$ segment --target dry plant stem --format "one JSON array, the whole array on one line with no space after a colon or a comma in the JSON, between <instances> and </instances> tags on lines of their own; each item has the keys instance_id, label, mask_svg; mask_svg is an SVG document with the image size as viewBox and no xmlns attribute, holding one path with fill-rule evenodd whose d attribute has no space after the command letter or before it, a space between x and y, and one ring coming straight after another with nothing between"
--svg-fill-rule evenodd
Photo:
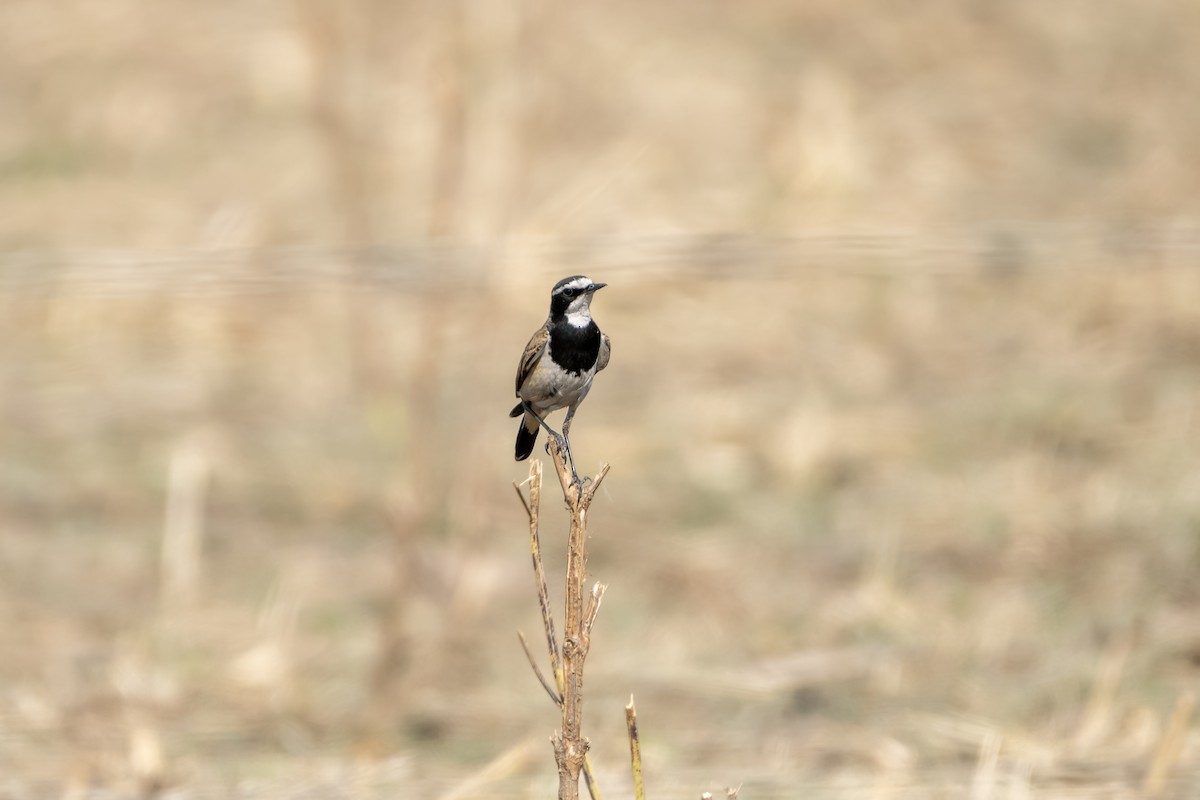
<instances>
[{"instance_id":1,"label":"dry plant stem","mask_svg":"<svg viewBox=\"0 0 1200 800\"><path fill-rule=\"evenodd\" d=\"M583 614L582 628L584 641L590 642L590 635L604 595L607 589L607 585L597 582L593 587Z\"/></svg>"},{"instance_id":2,"label":"dry plant stem","mask_svg":"<svg viewBox=\"0 0 1200 800\"><path fill-rule=\"evenodd\" d=\"M562 728L552 738L559 774L559 800L576 800L578 796L578 782L590 742L582 736L583 669L590 642L590 624L585 627L584 584L586 571L587 512L596 491L610 468L604 464L595 479L574 480L570 466L556 440L550 437L549 447L570 513L570 528L568 540L566 587L566 614L563 650L564 685L562 711ZM598 588L593 604L597 609L602 589Z\"/></svg>"},{"instance_id":3,"label":"dry plant stem","mask_svg":"<svg viewBox=\"0 0 1200 800\"><path fill-rule=\"evenodd\" d=\"M1179 697L1162 738L1153 755L1151 764L1143 783L1143 796L1149 798L1159 798L1166 787L1169 774L1176 763L1183 748L1191 718L1196 707L1196 694L1188 690Z\"/></svg>"},{"instance_id":4,"label":"dry plant stem","mask_svg":"<svg viewBox=\"0 0 1200 800\"><path fill-rule=\"evenodd\" d=\"M161 555L162 595L165 601L178 607L193 604L200 587L203 543L205 528L205 501L212 468L209 456L199 438L194 436L176 447L171 457L168 474L167 508L163 533Z\"/></svg>"},{"instance_id":5,"label":"dry plant stem","mask_svg":"<svg viewBox=\"0 0 1200 800\"><path fill-rule=\"evenodd\" d=\"M518 631L518 636L528 661L537 678L549 696L555 704L561 706L562 702L561 695L549 683L536 663L523 632Z\"/></svg>"},{"instance_id":6,"label":"dry plant stem","mask_svg":"<svg viewBox=\"0 0 1200 800\"><path fill-rule=\"evenodd\" d=\"M526 507L529 517L530 545L539 603L552 670L558 690L556 701L560 706L562 702L563 679L562 658L558 646L550 603L547 583L540 552L539 519L543 468L540 460L534 460L530 465L530 497ZM519 495L524 503L524 498L517 487Z\"/></svg>"},{"instance_id":7,"label":"dry plant stem","mask_svg":"<svg viewBox=\"0 0 1200 800\"><path fill-rule=\"evenodd\" d=\"M558 706L562 707L565 682L562 658L558 645L553 622L546 579L540 552L539 521L541 487L543 473L541 461L533 461L530 466L530 495L528 503L519 485L513 485L530 520L530 544L538 596L551 664L554 674L557 691L552 688L536 665L523 633L518 633L522 646L538 680L551 698ZM602 584L596 584L589 599L587 608L582 616L585 630L585 638L590 638L590 634L605 588ZM592 800L602 800L589 759L584 755L582 771ZM564 473L569 469L564 465L560 465L560 481L565 480ZM577 796L578 782L577 777L574 785ZM601 476L609 470L606 465ZM577 481L573 486L581 486ZM599 484L598 479L592 488ZM568 491L564 488L565 497Z\"/></svg>"},{"instance_id":8,"label":"dry plant stem","mask_svg":"<svg viewBox=\"0 0 1200 800\"><path fill-rule=\"evenodd\" d=\"M642 772L642 765L635 707L632 694L629 703L625 708L627 727L630 744L631 759L635 793L635 800L645 800Z\"/></svg>"}]
</instances>

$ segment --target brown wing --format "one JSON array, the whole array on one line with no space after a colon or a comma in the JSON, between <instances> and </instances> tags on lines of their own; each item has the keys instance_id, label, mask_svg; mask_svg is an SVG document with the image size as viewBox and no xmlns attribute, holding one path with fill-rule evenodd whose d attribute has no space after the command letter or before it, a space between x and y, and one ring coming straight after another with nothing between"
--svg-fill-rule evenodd
<instances>
[{"instance_id":1,"label":"brown wing","mask_svg":"<svg viewBox=\"0 0 1200 800\"><path fill-rule=\"evenodd\" d=\"M596 364L596 371L598 372L602 370L608 365L611 353L611 347L609 335L602 333L602 340Z\"/></svg>"},{"instance_id":2,"label":"brown wing","mask_svg":"<svg viewBox=\"0 0 1200 800\"><path fill-rule=\"evenodd\" d=\"M549 320L530 339L522 355L516 375L515 387L518 397L522 385L532 372L546 351L549 337Z\"/></svg>"}]
</instances>

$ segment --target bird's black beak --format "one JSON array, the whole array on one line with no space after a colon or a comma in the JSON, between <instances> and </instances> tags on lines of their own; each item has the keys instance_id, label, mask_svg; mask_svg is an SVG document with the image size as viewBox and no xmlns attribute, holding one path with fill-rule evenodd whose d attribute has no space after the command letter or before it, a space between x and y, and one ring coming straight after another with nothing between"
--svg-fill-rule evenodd
<instances>
[{"instance_id":1,"label":"bird's black beak","mask_svg":"<svg viewBox=\"0 0 1200 800\"><path fill-rule=\"evenodd\" d=\"M592 283L589 288L589 292L594 292L608 285L605 283Z\"/></svg>"}]
</instances>

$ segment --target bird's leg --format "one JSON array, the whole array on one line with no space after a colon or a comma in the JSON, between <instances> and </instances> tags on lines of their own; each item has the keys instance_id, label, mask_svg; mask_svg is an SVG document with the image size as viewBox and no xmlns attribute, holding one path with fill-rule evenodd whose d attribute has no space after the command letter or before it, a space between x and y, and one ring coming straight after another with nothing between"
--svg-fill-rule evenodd
<instances>
[{"instance_id":1,"label":"bird's leg","mask_svg":"<svg viewBox=\"0 0 1200 800\"><path fill-rule=\"evenodd\" d=\"M562 439L563 435L554 430L546 420L542 419L540 414L528 403L522 402L521 404L527 414L537 420L542 427L546 428L546 433L557 439Z\"/></svg>"},{"instance_id":2,"label":"bird's leg","mask_svg":"<svg viewBox=\"0 0 1200 800\"><path fill-rule=\"evenodd\" d=\"M573 418L577 409L577 406L573 405L569 407L563 423L562 432L564 438L569 438L569 431Z\"/></svg>"},{"instance_id":3,"label":"bird's leg","mask_svg":"<svg viewBox=\"0 0 1200 800\"><path fill-rule=\"evenodd\" d=\"M573 483L582 484L576 470L574 463L573 456L568 439L564 436L559 436L556 440L560 449L564 452L571 472Z\"/></svg>"},{"instance_id":4,"label":"bird's leg","mask_svg":"<svg viewBox=\"0 0 1200 800\"><path fill-rule=\"evenodd\" d=\"M550 427L543 418L534 411L527 401L522 403L526 412L535 418L546 431L548 435L554 437L560 450L565 453L572 474L573 482L580 483L574 464L569 442L565 435L570 423L570 418L573 414L574 408L569 410L567 418L564 422L564 433L560 434ZM547 441L547 452L549 446Z\"/></svg>"},{"instance_id":5,"label":"bird's leg","mask_svg":"<svg viewBox=\"0 0 1200 800\"><path fill-rule=\"evenodd\" d=\"M571 469L573 480L578 483L580 481L575 468L569 442L569 430L575 413L577 409L577 405L571 405L568 410L563 423L562 430L562 439Z\"/></svg>"}]
</instances>

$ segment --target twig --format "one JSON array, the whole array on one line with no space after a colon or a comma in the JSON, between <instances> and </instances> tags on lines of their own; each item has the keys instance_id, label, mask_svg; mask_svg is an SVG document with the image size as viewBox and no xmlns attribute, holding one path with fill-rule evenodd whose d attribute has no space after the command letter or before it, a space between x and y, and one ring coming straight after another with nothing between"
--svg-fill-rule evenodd
<instances>
[{"instance_id":1,"label":"twig","mask_svg":"<svg viewBox=\"0 0 1200 800\"><path fill-rule=\"evenodd\" d=\"M598 787L595 780L589 757L585 757L583 771L584 780L592 800L602 800Z\"/></svg>"},{"instance_id":2,"label":"twig","mask_svg":"<svg viewBox=\"0 0 1200 800\"><path fill-rule=\"evenodd\" d=\"M539 521L541 487L543 471L541 461L533 461L530 466L530 475L527 482L531 485L528 502L518 485L514 483L514 488L529 517L531 553L539 604L541 610L548 651L557 689L553 688L537 666L523 633L518 632L523 648L536 677L551 698L560 708L564 705L565 687L565 678L562 653L559 647L552 616L547 583L540 550ZM593 590L586 614L582 618L587 621L586 633L589 638L604 590L603 584L598 584ZM585 753L582 764L582 772L592 800L602 800L595 779L590 760ZM578 791L578 770L575 775L574 789L576 798ZM562 773L560 768L560 793L563 789Z\"/></svg>"},{"instance_id":3,"label":"twig","mask_svg":"<svg viewBox=\"0 0 1200 800\"><path fill-rule=\"evenodd\" d=\"M513 486L528 516L533 516L533 512L530 507L523 494L519 485L514 480Z\"/></svg>"},{"instance_id":4,"label":"twig","mask_svg":"<svg viewBox=\"0 0 1200 800\"><path fill-rule=\"evenodd\" d=\"M1150 766L1143 783L1143 795L1148 798L1159 797L1166 786L1168 775L1177 762L1185 741L1189 724L1196 705L1196 694L1192 691L1186 691L1178 699L1163 736L1155 750Z\"/></svg>"},{"instance_id":5,"label":"twig","mask_svg":"<svg viewBox=\"0 0 1200 800\"><path fill-rule=\"evenodd\" d=\"M551 438L548 444L570 513L570 529L568 539L567 557L565 630L562 651L564 682L562 710L562 727L552 738L559 775L559 800L577 800L580 773L584 768L590 743L582 734L583 667L590 644L590 621L585 629L583 586L586 574L587 512L596 490L609 470L608 464L603 466L595 479L574 480L567 461L556 440ZM603 590L598 588L589 609L593 622ZM589 789L594 789L594 783L589 779Z\"/></svg>"},{"instance_id":6,"label":"twig","mask_svg":"<svg viewBox=\"0 0 1200 800\"><path fill-rule=\"evenodd\" d=\"M200 585L203 542L205 530L205 504L212 468L211 459L201 435L197 434L177 445L171 457L168 473L168 492L161 555L162 595L167 602L186 605L195 600Z\"/></svg>"},{"instance_id":7,"label":"twig","mask_svg":"<svg viewBox=\"0 0 1200 800\"><path fill-rule=\"evenodd\" d=\"M625 707L625 711L630 747L635 794L635 800L645 800L642 772L642 764L635 706L633 696L631 695L629 704Z\"/></svg>"},{"instance_id":8,"label":"twig","mask_svg":"<svg viewBox=\"0 0 1200 800\"><path fill-rule=\"evenodd\" d=\"M530 488L528 504L518 488L518 493L528 513L529 523L531 554L539 603L551 666L557 688L557 702L561 707L563 690L563 679L562 658L555 630L550 603L547 583L540 551L539 518L543 468L540 459L531 462L529 480Z\"/></svg>"},{"instance_id":9,"label":"twig","mask_svg":"<svg viewBox=\"0 0 1200 800\"><path fill-rule=\"evenodd\" d=\"M563 702L561 696L548 682L536 662L530 650L524 632L518 631L518 636L529 663L539 681L550 697L560 707Z\"/></svg>"},{"instance_id":10,"label":"twig","mask_svg":"<svg viewBox=\"0 0 1200 800\"><path fill-rule=\"evenodd\" d=\"M583 616L583 640L590 645L590 635L604 595L608 585L598 582L594 585L588 600Z\"/></svg>"}]
</instances>

